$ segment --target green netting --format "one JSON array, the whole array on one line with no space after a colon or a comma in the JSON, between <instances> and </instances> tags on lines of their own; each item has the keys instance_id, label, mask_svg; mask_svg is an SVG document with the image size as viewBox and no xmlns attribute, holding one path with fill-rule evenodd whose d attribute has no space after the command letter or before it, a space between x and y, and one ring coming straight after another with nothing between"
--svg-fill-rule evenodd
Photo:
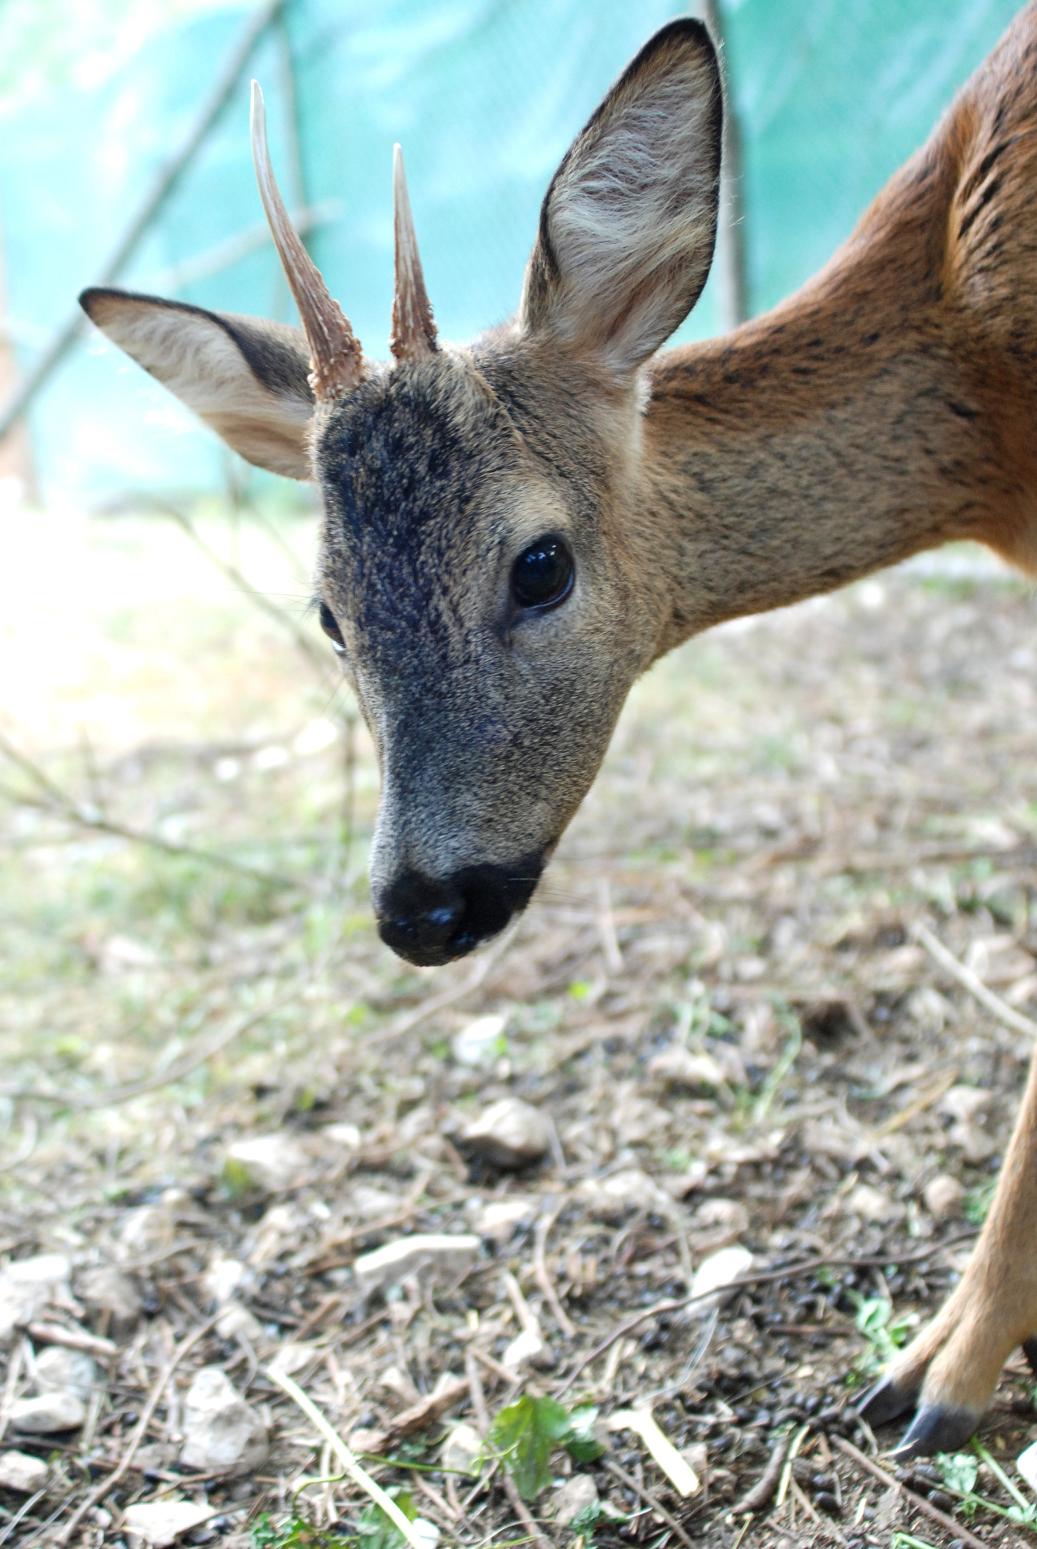
<instances>
[{"instance_id":1,"label":"green netting","mask_svg":"<svg viewBox=\"0 0 1037 1549\"><path fill-rule=\"evenodd\" d=\"M367 0L287 0L283 27L273 27L249 67L266 85L274 156L291 199L319 209L310 244L370 352L384 354L390 303L391 143L403 142L430 291L444 335L462 340L513 309L543 189L565 148L612 78L655 26L688 8L665 0ZM162 165L183 139L253 8L183 0L157 14L137 0L97 5L104 23L89 31L72 0L32 0L33 10L4 18L0 170L9 326L27 365L64 318L77 291L92 280ZM751 308L760 311L796 286L827 257L895 166L925 137L955 89L988 50L1016 8L1014 0L727 0L723 7L733 92L743 139L745 224ZM221 453L179 408L133 367L77 348L36 404L31 421L38 468L46 485L95 498L132 488L202 488L220 478ZM292 317L270 246L255 233L259 216L247 144L247 79L243 81L121 280L128 287L176 294L203 305ZM704 337L721 326L712 283L681 336ZM289 77L295 81L300 154L295 171L285 130Z\"/></svg>"}]
</instances>

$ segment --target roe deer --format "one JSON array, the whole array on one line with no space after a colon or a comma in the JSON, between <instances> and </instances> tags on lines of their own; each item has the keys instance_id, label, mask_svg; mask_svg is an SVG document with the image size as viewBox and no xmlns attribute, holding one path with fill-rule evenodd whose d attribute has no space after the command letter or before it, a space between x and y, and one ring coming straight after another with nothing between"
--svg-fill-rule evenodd
<instances>
[{"instance_id":1,"label":"roe deer","mask_svg":"<svg viewBox=\"0 0 1037 1549\"><path fill-rule=\"evenodd\" d=\"M517 319L460 350L439 345L420 265L401 161L395 167L396 275L391 367L370 363L288 222L267 159L261 97L254 95L253 145L262 196L304 330L108 289L85 291L81 302L96 324L252 462L319 485L323 507L317 587L321 621L354 688L378 750L383 786L372 864L373 901L383 939L410 962L436 965L467 953L527 904L546 861L593 779L632 681L663 653L718 621L795 602L952 539L975 538L1037 575L1037 4L1029 4L955 102L933 137L893 179L828 266L792 299L719 341L656 353L699 296L711 263L717 218L722 96L716 56L705 27L688 19L666 25L631 63L566 154L546 193ZM955 1448L971 1434L1011 1350L1037 1336L1037 1071L1034 1066L992 1208L967 1273L941 1313L897 1360L864 1406L874 1424L914 1410L904 1451Z\"/></svg>"}]
</instances>

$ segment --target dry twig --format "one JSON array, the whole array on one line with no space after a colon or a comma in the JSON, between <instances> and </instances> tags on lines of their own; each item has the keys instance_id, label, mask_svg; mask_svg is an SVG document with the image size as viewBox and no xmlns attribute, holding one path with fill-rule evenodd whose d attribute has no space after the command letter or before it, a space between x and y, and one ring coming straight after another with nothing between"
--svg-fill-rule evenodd
<instances>
[{"instance_id":1,"label":"dry twig","mask_svg":"<svg viewBox=\"0 0 1037 1549\"><path fill-rule=\"evenodd\" d=\"M83 1499L53 1540L55 1544L68 1543L75 1529L87 1514L95 1508L114 1488L128 1471L175 1370L189 1353L213 1328L218 1319L216 1314L197 1327L179 1343L154 1384L141 1411L139 1419L114 1470L97 1484Z\"/></svg>"},{"instance_id":2,"label":"dry twig","mask_svg":"<svg viewBox=\"0 0 1037 1549\"><path fill-rule=\"evenodd\" d=\"M694 1549L694 1544L677 1520L662 1504L654 1494L641 1484L624 1468L612 1458L606 1458L604 1462L606 1469L624 1485L670 1528L673 1533L687 1549Z\"/></svg>"},{"instance_id":3,"label":"dry twig","mask_svg":"<svg viewBox=\"0 0 1037 1549\"><path fill-rule=\"evenodd\" d=\"M926 1261L960 1242L975 1239L976 1231L965 1231L911 1255L876 1255L861 1257L833 1257L822 1255L783 1268L751 1274L734 1279L724 1288L726 1293L733 1294L756 1285L794 1279L822 1268L859 1268L880 1267L895 1261L899 1267ZM717 1294L714 1288L705 1292L660 1301L622 1323L575 1365L555 1391L556 1398L568 1391L585 1369L609 1350L615 1344L653 1318L685 1309L698 1302L707 1301Z\"/></svg>"},{"instance_id":4,"label":"dry twig","mask_svg":"<svg viewBox=\"0 0 1037 1549\"><path fill-rule=\"evenodd\" d=\"M981 1540L971 1533L959 1522L948 1516L921 1496L916 1494L889 1472L846 1439L832 1435L829 1441L861 1470L869 1474L886 1487L897 1490L913 1507L927 1516L967 1549L988 1549Z\"/></svg>"},{"instance_id":5,"label":"dry twig","mask_svg":"<svg viewBox=\"0 0 1037 1549\"><path fill-rule=\"evenodd\" d=\"M911 926L911 933L939 965L1003 1025L1032 1039L1037 1037L1037 1022L1016 1010L983 983L976 974L957 959L920 921Z\"/></svg>"}]
</instances>

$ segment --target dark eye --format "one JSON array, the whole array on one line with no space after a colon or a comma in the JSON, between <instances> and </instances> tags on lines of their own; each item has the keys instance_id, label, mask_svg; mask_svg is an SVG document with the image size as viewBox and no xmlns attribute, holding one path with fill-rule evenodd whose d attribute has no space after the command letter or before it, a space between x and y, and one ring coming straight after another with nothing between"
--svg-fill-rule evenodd
<instances>
[{"instance_id":1,"label":"dark eye","mask_svg":"<svg viewBox=\"0 0 1037 1549\"><path fill-rule=\"evenodd\" d=\"M569 549L560 538L550 535L538 539L519 555L513 566L511 584L513 597L521 608L543 610L561 603L571 592L574 575L574 561Z\"/></svg>"},{"instance_id":2,"label":"dark eye","mask_svg":"<svg viewBox=\"0 0 1037 1549\"><path fill-rule=\"evenodd\" d=\"M331 641L335 652L339 655L345 655L345 648L341 632L333 614L326 604L322 601L319 606L319 619L321 628Z\"/></svg>"}]
</instances>

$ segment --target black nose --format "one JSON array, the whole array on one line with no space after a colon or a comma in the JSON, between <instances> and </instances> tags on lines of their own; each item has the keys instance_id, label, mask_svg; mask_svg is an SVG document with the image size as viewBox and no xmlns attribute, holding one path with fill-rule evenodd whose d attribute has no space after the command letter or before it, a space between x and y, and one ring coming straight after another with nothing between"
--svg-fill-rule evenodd
<instances>
[{"instance_id":1,"label":"black nose","mask_svg":"<svg viewBox=\"0 0 1037 1549\"><path fill-rule=\"evenodd\" d=\"M397 954L413 964L436 967L468 953L481 942L500 931L517 911L526 906L540 877L544 862L543 853L534 857L524 857L510 866L482 865L465 867L440 880L412 870L402 873L376 895L375 904L380 937Z\"/></svg>"}]
</instances>

